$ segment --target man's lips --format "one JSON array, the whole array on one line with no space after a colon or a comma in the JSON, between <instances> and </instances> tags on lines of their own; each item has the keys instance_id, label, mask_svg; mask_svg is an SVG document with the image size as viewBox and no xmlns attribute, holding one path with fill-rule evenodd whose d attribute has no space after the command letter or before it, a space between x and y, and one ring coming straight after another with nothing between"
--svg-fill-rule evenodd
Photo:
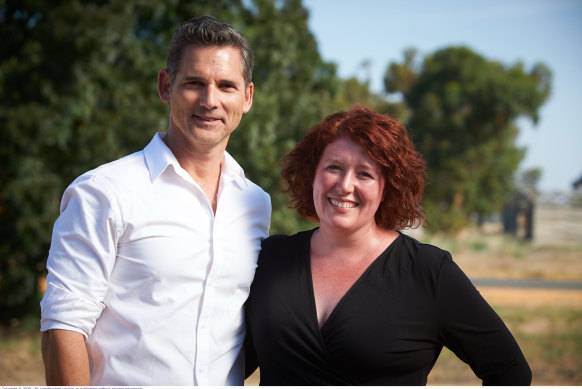
<instances>
[{"instance_id":1,"label":"man's lips","mask_svg":"<svg viewBox=\"0 0 582 389\"><path fill-rule=\"evenodd\" d=\"M208 123L212 123L214 122L221 121L221 119L216 117L207 116L194 114L193 117L198 120Z\"/></svg>"}]
</instances>

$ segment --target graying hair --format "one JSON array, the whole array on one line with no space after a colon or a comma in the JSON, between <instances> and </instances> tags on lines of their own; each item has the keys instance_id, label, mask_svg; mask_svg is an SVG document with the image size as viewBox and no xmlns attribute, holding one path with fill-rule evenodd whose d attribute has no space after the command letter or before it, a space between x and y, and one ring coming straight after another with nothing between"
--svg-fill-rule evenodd
<instances>
[{"instance_id":1,"label":"graying hair","mask_svg":"<svg viewBox=\"0 0 582 389\"><path fill-rule=\"evenodd\" d=\"M242 72L247 86L252 80L252 76L254 64L254 54L249 44L239 31L236 30L232 25L219 21L212 17L208 16L201 16L203 17L194 18L184 23L176 29L170 42L168 50L166 68L172 84L181 64L183 57L185 48L191 45L198 47L223 46L235 47L240 49L242 61Z\"/></svg>"}]
</instances>

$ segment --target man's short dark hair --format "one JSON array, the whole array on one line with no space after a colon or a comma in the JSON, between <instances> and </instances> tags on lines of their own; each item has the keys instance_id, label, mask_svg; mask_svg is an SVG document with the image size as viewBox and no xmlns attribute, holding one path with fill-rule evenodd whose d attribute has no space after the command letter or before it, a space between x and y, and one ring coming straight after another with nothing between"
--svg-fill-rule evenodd
<instances>
[{"instance_id":1,"label":"man's short dark hair","mask_svg":"<svg viewBox=\"0 0 582 389\"><path fill-rule=\"evenodd\" d=\"M249 44L239 31L236 30L232 25L219 21L212 17L208 16L201 16L203 17L194 18L184 23L176 29L170 42L168 50L166 69L170 77L171 82L173 82L182 62L184 49L189 46L203 47L220 46L230 46L240 49L242 61L242 72L247 86L252 80L252 75L254 64L254 54Z\"/></svg>"}]
</instances>

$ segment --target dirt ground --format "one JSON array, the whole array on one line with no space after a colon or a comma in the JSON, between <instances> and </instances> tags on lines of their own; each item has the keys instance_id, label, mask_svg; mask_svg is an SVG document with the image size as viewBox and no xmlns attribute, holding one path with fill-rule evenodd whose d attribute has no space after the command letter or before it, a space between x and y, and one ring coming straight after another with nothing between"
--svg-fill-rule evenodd
<instances>
[{"instance_id":1,"label":"dirt ground","mask_svg":"<svg viewBox=\"0 0 582 389\"><path fill-rule=\"evenodd\" d=\"M498 227L491 227L487 230L467 232L453 238L434 238L432 243L451 251L454 259L470 278L525 278L582 281L582 210L571 210L543 208L536 213L536 225L535 240L530 243L517 242L500 235ZM582 385L582 290L577 290L477 287L485 298L497 311L515 336L532 368L534 385ZM39 386L45 385L43 367L40 349L40 334L35 330L24 330L17 328L0 328L0 385ZM428 385L480 385L470 369L445 348L429 377ZM255 385L259 382L255 376L246 381L246 385Z\"/></svg>"},{"instance_id":2,"label":"dirt ground","mask_svg":"<svg viewBox=\"0 0 582 389\"><path fill-rule=\"evenodd\" d=\"M582 355L580 350L556 357L542 349L545 344L573 332L582 335L580 328L580 319L576 322L571 322L560 314L559 310L579 312L578 317L582 316L582 290L528 289L487 287L479 289L484 298L497 310L516 338L532 370L533 376L532 384L536 386L582 386ZM477 378L468 366L461 361L451 352L444 348L428 378L428 385L437 386L460 385L468 386L481 385L481 381ZM260 376L256 373L244 383L249 386L258 385ZM517 312L525 317L522 320L503 314L507 310ZM546 316L547 310L557 312L554 318ZM563 346L557 345L555 353L563 353ZM576 346L580 346L579 340Z\"/></svg>"},{"instance_id":3,"label":"dirt ground","mask_svg":"<svg viewBox=\"0 0 582 389\"><path fill-rule=\"evenodd\" d=\"M40 334L35 331L25 331L18 329L12 329L2 328L0 331L0 385L37 386L45 385L44 374L44 369L41 356L40 339Z\"/></svg>"},{"instance_id":4,"label":"dirt ground","mask_svg":"<svg viewBox=\"0 0 582 389\"><path fill-rule=\"evenodd\" d=\"M0 334L0 385L39 386L45 385L42 360L40 353L40 337L38 333L29 331L1 329ZM579 370L582 360L579 356L577 360L572 358L549 360L538 354L528 355L526 351L527 342L521 340L517 335L516 330L535 336L555 334L555 329L543 315L536 315L520 324L520 328L513 328L512 323L502 316L524 350L534 374L534 384L539 386L552 385L582 385L582 374ZM582 312L582 291L577 290L497 288L478 288L488 302L496 308L527 310L539 311L541 309L568 309ZM471 370L445 348L429 377L428 385L480 385L480 381L474 376ZM245 385L258 385L258 376L256 375L248 379ZM575 325L575 323L562 323L557 326Z\"/></svg>"}]
</instances>

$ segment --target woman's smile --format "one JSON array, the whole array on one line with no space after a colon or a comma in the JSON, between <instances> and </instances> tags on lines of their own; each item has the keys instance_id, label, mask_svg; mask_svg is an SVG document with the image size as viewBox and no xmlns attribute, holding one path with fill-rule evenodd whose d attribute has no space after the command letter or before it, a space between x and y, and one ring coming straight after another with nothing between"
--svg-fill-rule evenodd
<instances>
[{"instance_id":1,"label":"woman's smile","mask_svg":"<svg viewBox=\"0 0 582 389\"><path fill-rule=\"evenodd\" d=\"M347 209L348 208L354 208L358 206L359 205L358 203L350 202L345 202L329 198L329 202L333 205L339 208Z\"/></svg>"}]
</instances>

